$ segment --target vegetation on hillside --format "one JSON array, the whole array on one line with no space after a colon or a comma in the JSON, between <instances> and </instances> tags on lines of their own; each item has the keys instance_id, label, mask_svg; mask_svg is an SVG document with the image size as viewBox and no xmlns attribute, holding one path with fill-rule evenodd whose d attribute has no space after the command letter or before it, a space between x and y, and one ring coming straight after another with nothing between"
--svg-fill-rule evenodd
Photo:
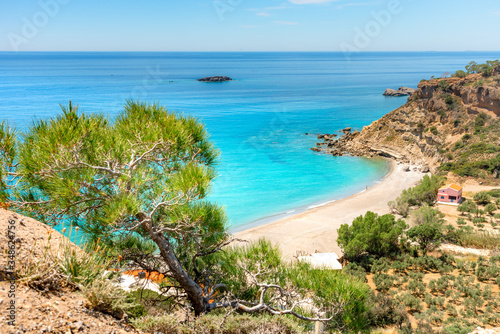
<instances>
[{"instance_id":1,"label":"vegetation on hillside","mask_svg":"<svg viewBox=\"0 0 500 334\"><path fill-rule=\"evenodd\" d=\"M389 202L388 204L392 211L396 212L404 217L407 217L412 209L425 205L432 206L436 201L436 195L439 188L443 185L445 180L443 176L433 175L429 176L425 175L419 183L419 184L414 187L404 190L398 198L394 201Z\"/></svg>"},{"instance_id":2,"label":"vegetation on hillside","mask_svg":"<svg viewBox=\"0 0 500 334\"><path fill-rule=\"evenodd\" d=\"M446 80L438 81L442 90L441 97L448 109L439 112L442 118L441 123L445 122L452 123L453 127L445 131L453 135L460 134L461 138L457 141L450 141L446 144L440 145L439 150L446 158L439 169L443 171L450 171L460 176L487 179L492 177L498 179L500 172L500 130L500 120L497 115L480 111L476 113L466 110L463 104L462 97L455 94ZM476 88L479 94L489 87L496 88L500 87L500 59L480 64L471 61L466 67L466 72L461 70L456 72L453 76L459 78L464 78L472 74L481 74L480 78L471 76L466 85ZM500 96L488 96L492 101L500 100Z\"/></svg>"},{"instance_id":3,"label":"vegetation on hillside","mask_svg":"<svg viewBox=\"0 0 500 334\"><path fill-rule=\"evenodd\" d=\"M360 330L365 327L368 287L342 273L312 269L308 264L284 263L278 250L265 241L243 247L228 247L231 240L226 231L224 210L205 200L214 176L217 151L209 141L204 126L195 119L172 113L161 106L129 101L121 114L112 122L100 115L85 115L71 105L55 118L37 121L20 137L3 122L0 134L4 201L16 210L46 223L72 223L84 231L88 244L104 245L107 250L96 253L90 248L89 254L95 254L93 272L84 271L88 261L75 255L50 256L44 262L48 270L39 270L36 263L27 264L29 270L40 271L34 277L28 269L23 278L33 287L53 289L44 283L67 281L86 296L92 308L121 317L125 314L138 318L145 314L145 305L149 303L155 312L170 313L184 309L198 317L209 313L232 312L289 316L306 329L310 321L324 321L328 328ZM162 277L160 302L142 302L115 287L110 266L117 269L130 268L156 273Z\"/></svg>"}]
</instances>

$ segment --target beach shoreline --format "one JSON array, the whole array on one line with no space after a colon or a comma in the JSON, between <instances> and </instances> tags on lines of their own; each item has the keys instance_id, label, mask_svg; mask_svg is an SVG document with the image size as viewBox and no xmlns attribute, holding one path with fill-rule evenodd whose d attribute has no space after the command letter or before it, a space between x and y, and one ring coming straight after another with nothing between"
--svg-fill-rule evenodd
<instances>
[{"instance_id":1,"label":"beach shoreline","mask_svg":"<svg viewBox=\"0 0 500 334\"><path fill-rule=\"evenodd\" d=\"M337 236L337 229L343 224L349 224L357 217L365 214L368 210L380 214L389 213L388 202L397 198L403 190L415 185L425 174L420 172L415 166L411 166L410 171L405 171L403 166L391 160L391 170L380 182L357 194L313 208L289 217L264 225L254 227L235 233L234 237L242 240L254 241L264 237L273 243L279 245L285 258L292 259L297 253L334 252L340 255L342 253L336 242Z\"/></svg>"},{"instance_id":2,"label":"beach shoreline","mask_svg":"<svg viewBox=\"0 0 500 334\"><path fill-rule=\"evenodd\" d=\"M392 173L394 166L391 159L385 158L380 158L385 160L388 164L388 170L383 177L373 182L370 182L366 189L361 189L356 192L352 192L346 195L337 195L304 205L298 206L288 210L271 215L240 225L229 227L229 234L235 234L263 226L279 222L284 220L318 208L326 206L364 192L382 182Z\"/></svg>"}]
</instances>

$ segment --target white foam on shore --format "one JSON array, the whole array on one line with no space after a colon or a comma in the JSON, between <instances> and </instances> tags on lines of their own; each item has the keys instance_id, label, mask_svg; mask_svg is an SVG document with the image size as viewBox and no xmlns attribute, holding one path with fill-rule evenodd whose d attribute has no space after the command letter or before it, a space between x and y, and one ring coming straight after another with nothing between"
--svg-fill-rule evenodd
<instances>
[{"instance_id":1,"label":"white foam on shore","mask_svg":"<svg viewBox=\"0 0 500 334\"><path fill-rule=\"evenodd\" d=\"M329 201L315 205L309 206L308 205L307 209L312 209L324 206L334 202L336 202L336 200L332 200L330 201Z\"/></svg>"}]
</instances>

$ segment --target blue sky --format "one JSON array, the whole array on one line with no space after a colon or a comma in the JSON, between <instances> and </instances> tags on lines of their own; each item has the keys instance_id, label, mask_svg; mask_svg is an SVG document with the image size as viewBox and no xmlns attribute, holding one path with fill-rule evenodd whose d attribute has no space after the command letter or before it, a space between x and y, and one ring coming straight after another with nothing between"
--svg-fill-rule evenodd
<instances>
[{"instance_id":1,"label":"blue sky","mask_svg":"<svg viewBox=\"0 0 500 334\"><path fill-rule=\"evenodd\" d=\"M120 0L0 0L0 51L347 51L496 51L500 50L500 2L496 0L332 0L146 0L142 1Z\"/></svg>"}]
</instances>

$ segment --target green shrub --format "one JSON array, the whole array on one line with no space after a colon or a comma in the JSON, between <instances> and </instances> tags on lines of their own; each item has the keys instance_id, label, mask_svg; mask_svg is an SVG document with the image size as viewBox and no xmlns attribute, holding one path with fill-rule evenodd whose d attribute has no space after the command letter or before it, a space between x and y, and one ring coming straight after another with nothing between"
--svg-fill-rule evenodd
<instances>
[{"instance_id":1,"label":"green shrub","mask_svg":"<svg viewBox=\"0 0 500 334\"><path fill-rule=\"evenodd\" d=\"M405 272L411 265L411 263L409 263L406 261L402 261L396 260L391 264L391 268L398 272Z\"/></svg>"},{"instance_id":2,"label":"green shrub","mask_svg":"<svg viewBox=\"0 0 500 334\"><path fill-rule=\"evenodd\" d=\"M371 268L371 272L375 274L383 273L388 271L391 267L391 263L389 259L384 257L385 258L376 259L373 263Z\"/></svg>"},{"instance_id":3,"label":"green shrub","mask_svg":"<svg viewBox=\"0 0 500 334\"><path fill-rule=\"evenodd\" d=\"M87 307L111 315L116 318L122 319L126 313L137 317L146 314L141 306L141 305L134 301L129 296L124 290L116 288L115 283L104 277L102 277L95 280L89 284L80 286L81 292L88 302Z\"/></svg>"},{"instance_id":4,"label":"green shrub","mask_svg":"<svg viewBox=\"0 0 500 334\"><path fill-rule=\"evenodd\" d=\"M500 198L500 188L498 189L493 189L489 191L488 192L489 195L496 198Z\"/></svg>"},{"instance_id":5,"label":"green shrub","mask_svg":"<svg viewBox=\"0 0 500 334\"><path fill-rule=\"evenodd\" d=\"M450 85L449 84L446 80L442 80L438 82L438 84L439 88L443 91L447 91L448 90Z\"/></svg>"},{"instance_id":6,"label":"green shrub","mask_svg":"<svg viewBox=\"0 0 500 334\"><path fill-rule=\"evenodd\" d=\"M409 293L407 293L402 296L402 300L405 306L409 308L411 312L420 312L422 309L421 300L418 298Z\"/></svg>"},{"instance_id":7,"label":"green shrub","mask_svg":"<svg viewBox=\"0 0 500 334\"><path fill-rule=\"evenodd\" d=\"M491 197L488 193L488 192L483 191L475 194L474 194L473 198L475 202L481 205L484 205L490 203L491 199Z\"/></svg>"},{"instance_id":8,"label":"green shrub","mask_svg":"<svg viewBox=\"0 0 500 334\"><path fill-rule=\"evenodd\" d=\"M444 101L445 99L445 103L449 105L453 104L454 100L452 95L448 94L447 96L446 94Z\"/></svg>"},{"instance_id":9,"label":"green shrub","mask_svg":"<svg viewBox=\"0 0 500 334\"><path fill-rule=\"evenodd\" d=\"M399 239L406 225L404 221L400 219L396 220L394 216L389 214L379 216L372 212L367 212L365 216L358 217L353 221L351 226L344 224L338 229L338 235L337 242L346 257L350 261L355 261L360 258L362 254L366 253L381 257L397 253L399 249Z\"/></svg>"},{"instance_id":10,"label":"green shrub","mask_svg":"<svg viewBox=\"0 0 500 334\"><path fill-rule=\"evenodd\" d=\"M360 265L354 262L351 262L346 266L342 269L345 274L355 277L361 281L363 282L367 282L366 273L365 269Z\"/></svg>"},{"instance_id":11,"label":"green shrub","mask_svg":"<svg viewBox=\"0 0 500 334\"><path fill-rule=\"evenodd\" d=\"M327 313L339 299L344 301L346 305L335 319L335 323L354 331L361 330L366 324L365 314L368 309L366 302L370 289L368 285L343 271L337 271L312 268L308 263L296 262L288 263L283 260L278 247L265 240L260 241L243 247L237 246L226 248L223 252L217 253L216 259L222 268L225 275L219 279L227 286L229 293L245 299L250 303L258 303L259 287L248 280L248 272L261 272L259 280L265 282L272 282L284 287L293 287L294 293L309 297L315 305L324 307ZM273 299L273 293L279 294L279 290L270 290L266 298ZM284 306L282 304L271 303L272 307L279 308Z\"/></svg>"},{"instance_id":12,"label":"green shrub","mask_svg":"<svg viewBox=\"0 0 500 334\"><path fill-rule=\"evenodd\" d=\"M369 298L368 301L371 306L367 316L368 320L370 326L377 327L384 327L386 326L397 325L399 328L403 323L408 321L408 316L405 309L401 304L397 303L390 297L380 293L376 294L372 293Z\"/></svg>"},{"instance_id":13,"label":"green shrub","mask_svg":"<svg viewBox=\"0 0 500 334\"><path fill-rule=\"evenodd\" d=\"M492 203L487 203L484 209L491 217L493 215L494 211L498 210L497 209L496 205Z\"/></svg>"},{"instance_id":14,"label":"green shrub","mask_svg":"<svg viewBox=\"0 0 500 334\"><path fill-rule=\"evenodd\" d=\"M378 273L373 276L373 280L377 288L377 290L382 291L388 291L392 286L393 288L393 278L386 274L382 274Z\"/></svg>"},{"instance_id":15,"label":"green shrub","mask_svg":"<svg viewBox=\"0 0 500 334\"><path fill-rule=\"evenodd\" d=\"M144 332L153 333L159 332L173 334L212 334L216 333L233 334L260 333L278 334L285 333L285 334L306 333L307 331L299 325L297 321L287 317L274 317L267 315L258 315L260 316L231 314L226 316L225 314L209 314L183 322L173 315L153 315L131 320L133 325Z\"/></svg>"},{"instance_id":16,"label":"green shrub","mask_svg":"<svg viewBox=\"0 0 500 334\"><path fill-rule=\"evenodd\" d=\"M418 296L422 296L424 295L426 290L426 286L423 282L415 280L410 280L407 287L412 293L413 294Z\"/></svg>"},{"instance_id":17,"label":"green shrub","mask_svg":"<svg viewBox=\"0 0 500 334\"><path fill-rule=\"evenodd\" d=\"M462 70L459 70L455 72L453 76L456 77L460 78L464 78L468 75L467 74L466 72Z\"/></svg>"},{"instance_id":18,"label":"green shrub","mask_svg":"<svg viewBox=\"0 0 500 334\"><path fill-rule=\"evenodd\" d=\"M433 126L429 128L429 131L434 135L438 135L438 131L436 127L434 126Z\"/></svg>"},{"instance_id":19,"label":"green shrub","mask_svg":"<svg viewBox=\"0 0 500 334\"><path fill-rule=\"evenodd\" d=\"M471 212L473 210L477 209L477 205L474 202L467 199L458 206L457 210L463 214L467 212Z\"/></svg>"},{"instance_id":20,"label":"green shrub","mask_svg":"<svg viewBox=\"0 0 500 334\"><path fill-rule=\"evenodd\" d=\"M448 326L444 327L443 329L443 333L446 334L466 334L471 333L474 329L476 327L472 326L464 326L460 324L456 323L455 324Z\"/></svg>"},{"instance_id":21,"label":"green shrub","mask_svg":"<svg viewBox=\"0 0 500 334\"><path fill-rule=\"evenodd\" d=\"M493 234L487 231L479 232L475 232L471 231L472 227L466 226L448 233L445 235L445 239L452 243L456 244L463 247L469 247L474 248L496 250L500 249L500 236L496 234Z\"/></svg>"}]
</instances>

